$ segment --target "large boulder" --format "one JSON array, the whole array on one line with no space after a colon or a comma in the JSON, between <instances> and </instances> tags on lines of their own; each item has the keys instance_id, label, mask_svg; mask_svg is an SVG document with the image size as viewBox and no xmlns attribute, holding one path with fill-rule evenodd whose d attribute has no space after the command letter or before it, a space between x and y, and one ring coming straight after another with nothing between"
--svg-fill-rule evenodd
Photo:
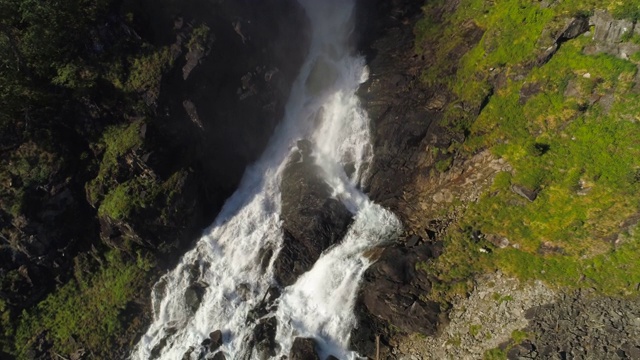
<instances>
[{"instance_id":1,"label":"large boulder","mask_svg":"<svg viewBox=\"0 0 640 360\"><path fill-rule=\"evenodd\" d=\"M298 150L290 156L282 177L281 190L282 207L281 214L284 231L284 245L275 262L275 276L280 285L285 286L293 284L299 275L310 269L323 251L343 238L352 220L352 215L349 211L339 200L332 197L332 188L325 182L323 171L316 163L313 154L313 146L308 140L300 140L298 144Z\"/></svg>"}]
</instances>

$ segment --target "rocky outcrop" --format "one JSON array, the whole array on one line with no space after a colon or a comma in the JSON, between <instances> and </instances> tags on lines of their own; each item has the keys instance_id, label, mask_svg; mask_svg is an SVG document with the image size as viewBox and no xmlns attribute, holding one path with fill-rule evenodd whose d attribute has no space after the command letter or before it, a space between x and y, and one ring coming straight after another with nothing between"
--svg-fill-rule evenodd
<instances>
[{"instance_id":1,"label":"rocky outcrop","mask_svg":"<svg viewBox=\"0 0 640 360\"><path fill-rule=\"evenodd\" d=\"M538 56L537 65L539 66L549 61L551 58L557 51L563 42L575 38L589 30L589 20L585 17L577 17L575 18L566 20L565 25L559 33L552 37L552 44L546 48L544 52ZM544 39L545 35L541 38Z\"/></svg>"},{"instance_id":2,"label":"rocky outcrop","mask_svg":"<svg viewBox=\"0 0 640 360\"><path fill-rule=\"evenodd\" d=\"M96 21L87 42L81 42L73 56L87 61L87 68L95 69L96 83L72 96L72 90L51 84L46 78L36 80L46 85L46 93L58 94L42 104L34 103L24 107L65 109L54 116L39 112L24 115L31 132L50 134L55 143L32 144L16 134L27 133L24 119L3 128L0 137L12 136L15 143L3 145L1 166L16 176L0 176L0 290L1 316L10 318L14 325L23 309L31 307L60 285L73 281L74 274L86 274L108 265L104 258L105 253L114 249L130 261L136 262L136 253L158 265L157 274L175 263L180 252L192 243L210 223L224 201L236 187L246 166L260 155L283 113L291 85L305 56L308 44L305 13L295 0L239 1L208 1L144 0L133 3L107 2L108 13ZM129 133L137 145L112 151L108 172L102 166L110 150L103 137L107 128L126 127L133 124L144 124ZM150 316L142 305L130 314L134 328L115 341L119 349L111 349L110 357L122 358ZM204 289L188 288L185 293L189 308L197 309ZM117 188L121 191L111 204L123 212L99 211L104 199ZM18 193L19 204L4 203L6 193ZM146 304L149 294L136 294L135 302ZM88 190L92 181L100 183L95 194ZM38 127L39 117L45 118L48 129ZM135 284L147 293L148 285ZM136 81L145 83L137 87L129 84ZM38 181L27 184L30 177Z\"/></svg>"},{"instance_id":3,"label":"rocky outcrop","mask_svg":"<svg viewBox=\"0 0 640 360\"><path fill-rule=\"evenodd\" d=\"M295 282L298 276L311 268L323 251L343 238L352 220L352 215L341 201L332 197L332 189L326 182L322 168L316 164L313 154L313 144L306 140L300 140L297 146L298 150L291 155L282 176L281 189L281 197L282 203L281 218L283 222L284 238L283 247L274 263L275 277L281 286L288 286Z\"/></svg>"},{"instance_id":4,"label":"rocky outcrop","mask_svg":"<svg viewBox=\"0 0 640 360\"><path fill-rule=\"evenodd\" d=\"M634 22L628 19L615 19L609 12L602 10L596 10L593 16L589 19L590 25L594 26L595 30L593 34L594 44L585 48L585 54L607 53L625 59L634 54L640 51L640 45L630 40L634 37L640 37L640 24Z\"/></svg>"}]
</instances>

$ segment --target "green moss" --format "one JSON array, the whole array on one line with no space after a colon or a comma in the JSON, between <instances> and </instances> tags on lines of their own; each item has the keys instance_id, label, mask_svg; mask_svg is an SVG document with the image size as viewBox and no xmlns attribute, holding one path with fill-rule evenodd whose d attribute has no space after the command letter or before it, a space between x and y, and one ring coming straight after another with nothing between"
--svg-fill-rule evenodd
<instances>
[{"instance_id":1,"label":"green moss","mask_svg":"<svg viewBox=\"0 0 640 360\"><path fill-rule=\"evenodd\" d=\"M514 330L511 335L512 343L516 344L520 344L521 343L525 340L530 337L530 334L525 331L521 330Z\"/></svg>"},{"instance_id":2,"label":"green moss","mask_svg":"<svg viewBox=\"0 0 640 360\"><path fill-rule=\"evenodd\" d=\"M121 315L132 296L146 284L144 279L146 273L151 267L149 260L139 257L135 262L128 262L115 252L107 253L107 260L98 272L87 277L83 282L73 280L59 288L31 310L23 312L16 332L16 354L19 359L29 358L26 351L42 333L53 343L53 350L61 354L69 354L77 349L76 342L93 352L95 356L110 357L115 346L113 342L115 336L129 325L122 320Z\"/></svg>"},{"instance_id":3,"label":"green moss","mask_svg":"<svg viewBox=\"0 0 640 360\"><path fill-rule=\"evenodd\" d=\"M121 170L120 162L124 162L123 156L133 151L142 146L142 139L140 133L143 121L139 120L128 124L108 127L103 134L102 140L97 146L104 152L100 162L97 176L86 185L86 189L90 202L95 206L104 199L105 193L111 189L117 189L119 185L116 180L118 174ZM118 195L121 199L125 189L120 189Z\"/></svg>"}]
</instances>

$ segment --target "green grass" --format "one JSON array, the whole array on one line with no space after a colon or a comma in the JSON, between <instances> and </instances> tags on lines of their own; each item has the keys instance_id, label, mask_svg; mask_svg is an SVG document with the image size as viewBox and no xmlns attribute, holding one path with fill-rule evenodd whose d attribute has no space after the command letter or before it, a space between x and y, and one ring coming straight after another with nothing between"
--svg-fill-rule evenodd
<instances>
[{"instance_id":1,"label":"green grass","mask_svg":"<svg viewBox=\"0 0 640 360\"><path fill-rule=\"evenodd\" d=\"M486 148L512 165L514 171L497 174L493 184L476 203L471 203L445 239L445 250L441 258L418 265L442 281L433 288L431 298L445 302L469 290L470 280L477 274L499 270L524 280L541 279L554 286L591 287L605 294L630 295L640 281L640 238L634 233L625 237L625 242L614 246L611 241L627 229L620 225L640 212L640 104L640 95L634 88L639 56L633 54L630 61L603 54L586 56L583 51L593 39L582 36L564 43L550 61L541 66L531 66L568 19L577 14L590 14L597 8L607 9L617 17L636 18L633 2L610 3L598 0L584 2L565 1L548 8L541 8L538 3L518 0L499 0L490 3L482 0L463 0L454 13L438 18L436 9L442 2L431 3L424 8L426 17L416 25L416 52L429 55L433 65L423 71L424 84L446 86L455 99L445 110L445 120L453 131L463 131L469 136L456 150L469 155ZM463 28L471 22L484 31L483 38L452 66L449 56L465 41ZM471 235L472 230L478 230L489 238L507 238L512 246L504 249L495 248L488 240L473 242ZM512 184L539 191L536 201L530 202L511 191ZM492 90L492 74L497 71L504 74L504 80ZM476 109L482 101L487 103L480 114L465 109ZM479 252L480 248L490 248L490 253ZM527 90L528 98L522 98L523 89ZM447 169L443 164L436 164L438 168Z\"/></svg>"},{"instance_id":2,"label":"green grass","mask_svg":"<svg viewBox=\"0 0 640 360\"><path fill-rule=\"evenodd\" d=\"M474 337L478 335L482 329L482 325L476 324L474 324L469 327L469 334Z\"/></svg>"},{"instance_id":3,"label":"green grass","mask_svg":"<svg viewBox=\"0 0 640 360\"><path fill-rule=\"evenodd\" d=\"M507 358L507 354L502 350L498 348L494 348L486 351L485 352L483 356L483 360L506 360Z\"/></svg>"},{"instance_id":4,"label":"green grass","mask_svg":"<svg viewBox=\"0 0 640 360\"><path fill-rule=\"evenodd\" d=\"M107 253L107 260L97 272L86 275L76 271L76 278L59 288L31 310L23 312L19 320L16 333L16 356L20 359L28 358L27 349L32 345L36 338L42 334L53 343L53 350L61 354L70 354L80 346L92 351L96 355L108 358L115 345L113 341L115 336L125 330L130 325L122 320L123 311L133 295L145 285L145 276L151 267L149 260L139 257L136 262L126 261L115 252Z\"/></svg>"}]
</instances>

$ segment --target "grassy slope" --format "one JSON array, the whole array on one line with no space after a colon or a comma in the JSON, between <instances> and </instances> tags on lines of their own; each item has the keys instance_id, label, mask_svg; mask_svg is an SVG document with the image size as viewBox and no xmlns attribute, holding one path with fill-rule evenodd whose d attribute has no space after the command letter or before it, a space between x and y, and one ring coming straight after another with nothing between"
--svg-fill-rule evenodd
<instances>
[{"instance_id":1,"label":"grassy slope","mask_svg":"<svg viewBox=\"0 0 640 360\"><path fill-rule=\"evenodd\" d=\"M640 198L639 170L640 166L640 97L634 83L639 55L631 56L631 60L621 60L609 55L585 55L582 50L593 41L590 36L582 36L564 43L550 61L540 67L531 65L550 43L552 33L562 29L566 20L578 15L588 15L595 9L606 9L618 17L640 18L640 8L631 1L613 3L602 1L565 1L544 9L539 2L516 0L461 0L457 10L439 20L433 20L442 2L430 2L424 8L426 17L416 25L416 52L430 55L436 65L424 70L422 80L430 85L444 86L455 95L455 100L444 111L449 127L469 135L456 151L467 155L486 148L508 161L515 170L510 173L500 173L479 201L470 205L446 237L444 254L438 260L420 265L442 282L430 296L445 301L459 293L466 292L471 280L477 273L499 270L522 279L541 279L554 286L591 287L605 294L626 295L635 293L640 280L640 235L624 223L638 213ZM483 39L463 57L453 75L445 78L441 76L442 69L450 66L447 56L461 42L460 33L471 21L484 30ZM541 191L532 203L511 192L512 183ZM478 105L490 94L488 102L479 115L461 110L467 104ZM486 238L508 238L511 246L498 250ZM521 89L532 86L540 90L525 101L520 100ZM480 230L486 239L475 242L470 234L474 230ZM613 101L609 108L594 100L606 97ZM504 81L496 87L495 74L502 74ZM490 249L490 253L479 252L482 247Z\"/></svg>"}]
</instances>

